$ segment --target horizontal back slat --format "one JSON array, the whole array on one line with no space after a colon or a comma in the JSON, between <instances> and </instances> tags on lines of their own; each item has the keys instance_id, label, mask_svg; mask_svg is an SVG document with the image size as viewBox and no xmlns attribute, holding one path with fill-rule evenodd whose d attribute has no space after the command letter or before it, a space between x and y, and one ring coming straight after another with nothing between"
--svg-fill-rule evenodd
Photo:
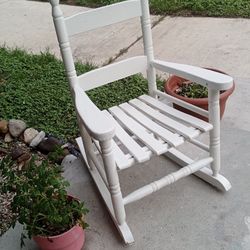
<instances>
[{"instance_id":1,"label":"horizontal back slat","mask_svg":"<svg viewBox=\"0 0 250 250\"><path fill-rule=\"evenodd\" d=\"M84 32L116 23L130 19L136 17L141 16L141 11L140 0L129 0L131 1L126 1L118 3L92 10L76 14L72 16L65 18L65 22L69 36Z\"/></svg>"},{"instance_id":2,"label":"horizontal back slat","mask_svg":"<svg viewBox=\"0 0 250 250\"><path fill-rule=\"evenodd\" d=\"M126 77L135 74L144 72L147 68L147 60L146 56L136 56L138 57L134 57L115 63L111 64L95 70L93 70L78 77L78 81L80 85L81 88L86 91L106 84Z\"/></svg>"}]
</instances>

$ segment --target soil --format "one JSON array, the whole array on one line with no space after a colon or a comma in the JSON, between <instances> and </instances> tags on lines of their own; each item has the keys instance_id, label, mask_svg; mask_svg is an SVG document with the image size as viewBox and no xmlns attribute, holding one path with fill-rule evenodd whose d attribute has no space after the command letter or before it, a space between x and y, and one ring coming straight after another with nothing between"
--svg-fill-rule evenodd
<instances>
[{"instance_id":1,"label":"soil","mask_svg":"<svg viewBox=\"0 0 250 250\"><path fill-rule=\"evenodd\" d=\"M4 234L11 226L13 221L15 220L16 214L12 213L11 207L11 203L15 194L16 193L7 192L9 193L4 193L0 192L0 222L1 220L0 227L0 236ZM13 149L18 147L23 149L25 152L29 152L32 155L36 155L37 159L38 162L44 160L45 156L39 152L34 150L33 150L24 143L20 141L16 140L13 140L15 141L9 143L5 143L4 140L3 136L0 135L0 164L2 160L2 159L8 155L13 151ZM19 171L21 164L17 162L16 163L12 165L12 170L15 171ZM4 181L0 171L0 191L1 189L1 184Z\"/></svg>"}]
</instances>

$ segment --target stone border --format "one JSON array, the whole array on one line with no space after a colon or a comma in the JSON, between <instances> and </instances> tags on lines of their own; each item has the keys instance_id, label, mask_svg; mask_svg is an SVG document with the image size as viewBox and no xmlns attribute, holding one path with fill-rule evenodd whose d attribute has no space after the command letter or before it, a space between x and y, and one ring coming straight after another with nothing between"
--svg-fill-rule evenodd
<instances>
[{"instance_id":1,"label":"stone border","mask_svg":"<svg viewBox=\"0 0 250 250\"><path fill-rule=\"evenodd\" d=\"M10 119L9 121L5 120L0 120L0 135L5 143L9 144L10 146L10 152L6 149L0 147L0 154L6 155L10 153L12 160L16 160L19 165L19 168L21 168L29 162L32 156L31 150L36 150L37 153L41 153L45 158L50 155L54 152L53 159L54 162L60 164L65 156L69 154L72 154L79 158L80 153L78 149L72 144L68 142L67 143L51 135L47 134L43 131L39 131L31 127L27 127L27 125L24 121L15 119ZM55 153L59 148L61 152ZM17 142L13 145L10 145L10 143Z\"/></svg>"}]
</instances>

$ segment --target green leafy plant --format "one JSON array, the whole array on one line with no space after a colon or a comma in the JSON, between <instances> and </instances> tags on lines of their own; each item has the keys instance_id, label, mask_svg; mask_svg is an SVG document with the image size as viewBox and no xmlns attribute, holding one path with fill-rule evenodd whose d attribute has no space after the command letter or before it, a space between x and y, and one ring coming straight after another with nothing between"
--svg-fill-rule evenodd
<instances>
[{"instance_id":1,"label":"green leafy plant","mask_svg":"<svg viewBox=\"0 0 250 250\"><path fill-rule=\"evenodd\" d=\"M77 224L84 228L88 226L85 222L84 216L88 211L83 203L67 195L66 188L70 185L61 175L61 170L58 165L52 164L48 161L43 161L40 165L36 164L34 157L25 169L18 171L11 170L9 160L2 161L0 165L0 171L5 180L4 184L1 191L6 192L10 191L15 193L12 203L12 209L17 215L16 221L17 221L23 225L27 233L21 235L21 245L24 245L24 240L27 236L30 238L35 235L44 236L53 236L65 232Z\"/></svg>"},{"instance_id":2,"label":"green leafy plant","mask_svg":"<svg viewBox=\"0 0 250 250\"><path fill-rule=\"evenodd\" d=\"M63 159L64 155L65 157L64 150L60 145L58 145L54 147L53 151L51 151L48 155L48 159L52 162L57 163L61 163L59 162Z\"/></svg>"},{"instance_id":3,"label":"green leafy plant","mask_svg":"<svg viewBox=\"0 0 250 250\"><path fill-rule=\"evenodd\" d=\"M194 82L185 81L185 82L180 83L178 88L175 90L176 94L189 98L207 98L208 96L208 91L207 87L206 87Z\"/></svg>"},{"instance_id":4,"label":"green leafy plant","mask_svg":"<svg viewBox=\"0 0 250 250\"><path fill-rule=\"evenodd\" d=\"M45 52L38 55L32 54L19 49L8 49L4 47L0 48L0 73L1 77L0 90L0 118L8 120L14 118L23 120L31 127L45 131L63 139L77 137L78 131L75 112L63 65L61 61L57 59L49 52ZM93 68L89 63L83 64L77 63L76 67L78 74L86 72Z\"/></svg>"},{"instance_id":5,"label":"green leafy plant","mask_svg":"<svg viewBox=\"0 0 250 250\"><path fill-rule=\"evenodd\" d=\"M73 104L65 74L63 63L48 52L39 55L31 54L19 49L12 50L4 47L0 48L0 74L4 80L0 86L0 108L1 106L0 118L7 119L15 118L23 120L31 127L45 131L63 139L69 139L77 137L79 133ZM143 94L148 93L147 82L143 76L138 74L120 80L88 91L87 93L93 102L102 110L129 100ZM95 67L87 63L76 63L76 68L78 75L88 71ZM157 79L158 88L162 88L163 82Z\"/></svg>"}]
</instances>

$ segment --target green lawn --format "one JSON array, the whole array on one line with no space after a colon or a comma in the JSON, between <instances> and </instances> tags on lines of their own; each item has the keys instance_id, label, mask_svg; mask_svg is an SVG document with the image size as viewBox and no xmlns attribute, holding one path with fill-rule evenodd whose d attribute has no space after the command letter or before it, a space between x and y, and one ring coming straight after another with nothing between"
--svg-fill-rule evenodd
<instances>
[{"instance_id":1,"label":"green lawn","mask_svg":"<svg viewBox=\"0 0 250 250\"><path fill-rule=\"evenodd\" d=\"M150 0L151 14L171 15L190 16L190 15L199 16L208 16L231 17L243 17L247 18L250 17L250 0ZM119 2L119 0L61 0L61 3L73 4L91 7L96 7L110 4L115 2ZM46 1L48 0L41 0Z\"/></svg>"},{"instance_id":2,"label":"green lawn","mask_svg":"<svg viewBox=\"0 0 250 250\"><path fill-rule=\"evenodd\" d=\"M207 16L230 17L250 17L250 0L151 0L150 3L151 9L153 13L158 14L182 15Z\"/></svg>"},{"instance_id":3,"label":"green lawn","mask_svg":"<svg viewBox=\"0 0 250 250\"><path fill-rule=\"evenodd\" d=\"M74 138L78 133L78 129L76 123L76 117L69 90L65 76L62 62L49 53L44 53L39 55L29 54L22 50L17 49L13 50L5 48L0 48L0 118L9 119L13 118L18 119L23 119L28 125L63 138ZM111 106L121 103L146 92L148 87L146 81L141 75L137 75L94 89L88 92L90 97L100 109L105 109ZM88 71L94 67L92 65L77 63L76 66L78 74ZM163 83L159 81L161 87Z\"/></svg>"}]
</instances>

